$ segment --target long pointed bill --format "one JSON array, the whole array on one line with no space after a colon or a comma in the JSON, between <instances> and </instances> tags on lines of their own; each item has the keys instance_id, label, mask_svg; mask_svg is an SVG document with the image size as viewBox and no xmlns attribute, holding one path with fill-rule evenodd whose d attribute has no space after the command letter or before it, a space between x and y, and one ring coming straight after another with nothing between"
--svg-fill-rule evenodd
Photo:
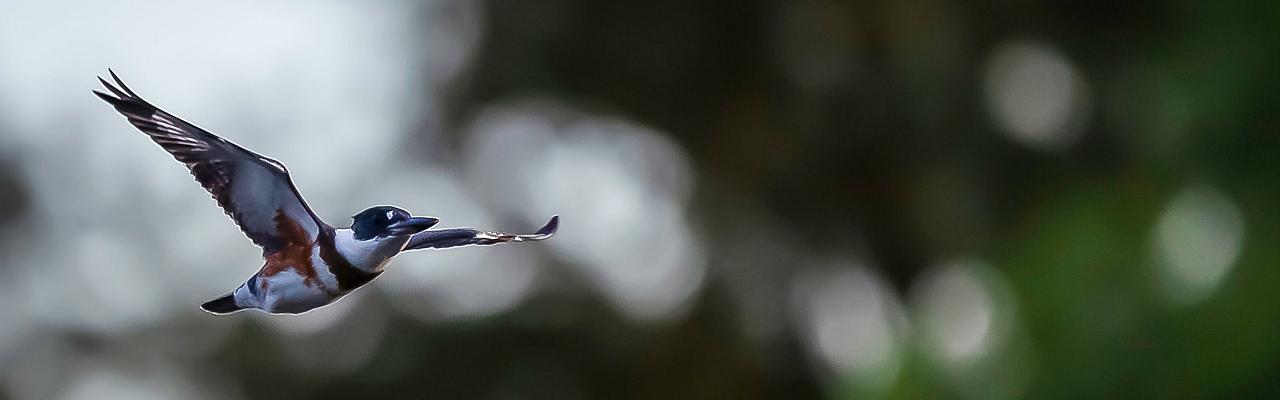
<instances>
[{"instance_id":1,"label":"long pointed bill","mask_svg":"<svg viewBox=\"0 0 1280 400\"><path fill-rule=\"evenodd\" d=\"M514 234L494 232L481 232L477 234L475 238L478 244L489 244L509 242L540 241L553 237L558 229L559 221L559 216L555 215L547 223L536 232L532 234Z\"/></svg>"},{"instance_id":2,"label":"long pointed bill","mask_svg":"<svg viewBox=\"0 0 1280 400\"><path fill-rule=\"evenodd\" d=\"M413 217L406 220L388 226L388 232L394 235L409 235L417 233L427 229L437 224L439 219L431 217Z\"/></svg>"},{"instance_id":3,"label":"long pointed bill","mask_svg":"<svg viewBox=\"0 0 1280 400\"><path fill-rule=\"evenodd\" d=\"M558 229L560 215L554 215L548 222L535 233L533 234L516 235L520 240L518 241L538 241L547 239L553 236Z\"/></svg>"}]
</instances>

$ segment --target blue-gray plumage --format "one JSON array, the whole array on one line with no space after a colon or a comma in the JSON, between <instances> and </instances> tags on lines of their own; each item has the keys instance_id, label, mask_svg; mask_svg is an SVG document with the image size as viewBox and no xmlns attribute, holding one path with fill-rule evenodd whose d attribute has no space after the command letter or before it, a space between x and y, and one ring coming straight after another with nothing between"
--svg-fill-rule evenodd
<instances>
[{"instance_id":1,"label":"blue-gray plumage","mask_svg":"<svg viewBox=\"0 0 1280 400\"><path fill-rule=\"evenodd\" d=\"M132 124L182 163L251 241L263 248L264 265L238 288L200 306L209 313L224 314L246 309L257 309L271 313L300 313L332 303L376 278L393 257L406 250L544 240L554 235L560 221L557 215L534 234L513 234L464 228L427 230L439 222L437 218L412 216L404 210L393 206L374 206L356 214L350 228L334 228L317 217L296 188L283 164L257 154L187 122L152 105L137 95L110 70L115 86L100 77L100 81L111 94L94 91L97 96L110 104Z\"/></svg>"}]
</instances>

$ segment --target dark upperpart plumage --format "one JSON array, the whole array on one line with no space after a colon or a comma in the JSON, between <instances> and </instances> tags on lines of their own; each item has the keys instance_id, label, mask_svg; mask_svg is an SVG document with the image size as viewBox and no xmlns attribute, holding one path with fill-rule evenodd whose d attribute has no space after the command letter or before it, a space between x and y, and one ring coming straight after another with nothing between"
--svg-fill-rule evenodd
<instances>
[{"instance_id":1,"label":"dark upperpart plumage","mask_svg":"<svg viewBox=\"0 0 1280 400\"><path fill-rule=\"evenodd\" d=\"M110 104L132 124L186 166L198 182L208 191L223 210L242 230L249 239L263 248L264 254L273 252L288 245L287 239L276 234L273 220L278 210L293 219L307 231L311 241L324 224L311 210L293 184L283 164L257 154L185 121L154 106L129 89L112 70L111 76L118 87L99 77L100 82L115 96L94 90L97 96Z\"/></svg>"}]
</instances>

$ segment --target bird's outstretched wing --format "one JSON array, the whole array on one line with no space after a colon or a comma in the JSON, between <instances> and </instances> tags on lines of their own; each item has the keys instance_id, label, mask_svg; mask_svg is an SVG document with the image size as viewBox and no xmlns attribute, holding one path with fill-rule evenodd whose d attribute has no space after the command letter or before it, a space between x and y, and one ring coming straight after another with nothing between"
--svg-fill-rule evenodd
<instances>
[{"instance_id":1,"label":"bird's outstretched wing","mask_svg":"<svg viewBox=\"0 0 1280 400\"><path fill-rule=\"evenodd\" d=\"M558 228L559 216L553 216L546 224L533 234L516 234L482 231L471 228L457 228L425 231L413 235L404 250L431 249L438 249L461 246L474 245L490 245L502 243L544 240L553 236Z\"/></svg>"},{"instance_id":2,"label":"bird's outstretched wing","mask_svg":"<svg viewBox=\"0 0 1280 400\"><path fill-rule=\"evenodd\" d=\"M115 86L100 77L100 81L111 94L94 90L96 95L111 105L131 123L188 168L197 181L203 186L250 240L264 249L264 254L273 253L286 246L313 243L325 224L314 215L293 184L283 164L257 154L178 118L152 105L137 95L110 70Z\"/></svg>"}]
</instances>

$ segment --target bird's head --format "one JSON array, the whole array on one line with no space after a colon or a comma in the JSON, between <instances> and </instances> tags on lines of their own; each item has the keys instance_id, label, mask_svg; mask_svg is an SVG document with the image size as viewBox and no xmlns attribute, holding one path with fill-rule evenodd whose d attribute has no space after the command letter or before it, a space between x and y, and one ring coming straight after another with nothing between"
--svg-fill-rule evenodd
<instances>
[{"instance_id":1,"label":"bird's head","mask_svg":"<svg viewBox=\"0 0 1280 400\"><path fill-rule=\"evenodd\" d=\"M437 224L439 220L433 217L413 217L405 210L392 206L375 206L367 209L353 216L353 223L351 227L355 239L363 241L383 237L409 236L427 229Z\"/></svg>"}]
</instances>

